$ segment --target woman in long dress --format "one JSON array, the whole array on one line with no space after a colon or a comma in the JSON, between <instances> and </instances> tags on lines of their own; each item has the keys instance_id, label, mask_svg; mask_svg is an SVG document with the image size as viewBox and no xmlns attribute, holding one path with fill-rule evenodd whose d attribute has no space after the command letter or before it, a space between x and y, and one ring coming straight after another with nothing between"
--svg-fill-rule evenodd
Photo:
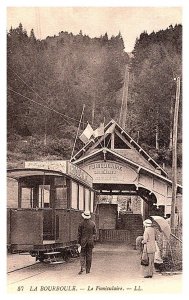
<instances>
[{"instance_id":1,"label":"woman in long dress","mask_svg":"<svg viewBox=\"0 0 189 300\"><path fill-rule=\"evenodd\" d=\"M155 244L156 238L156 232L154 228L153 226L152 228L152 222L150 219L146 219L143 223L143 224L145 228L143 236L143 240L142 242L144 246L144 250L146 247L146 251L149 259L149 265L145 267L144 267L146 272L145 273L144 278L151 278L153 277L154 267L154 262L156 247L156 242Z\"/></svg>"}]
</instances>

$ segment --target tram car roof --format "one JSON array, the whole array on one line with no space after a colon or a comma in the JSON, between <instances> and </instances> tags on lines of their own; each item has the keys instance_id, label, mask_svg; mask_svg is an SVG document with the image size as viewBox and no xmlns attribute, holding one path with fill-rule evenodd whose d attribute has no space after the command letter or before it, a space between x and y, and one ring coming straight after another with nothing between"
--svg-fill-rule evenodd
<instances>
[{"instance_id":1,"label":"tram car roof","mask_svg":"<svg viewBox=\"0 0 189 300\"><path fill-rule=\"evenodd\" d=\"M66 161L29 161L25 162L25 167L23 168L9 169L7 171L7 177L12 178L18 180L21 178L32 176L42 176L46 175L51 176L61 176L65 175L72 178L84 183L91 187L93 186L93 179L88 173L77 166L65 160Z\"/></svg>"}]
</instances>

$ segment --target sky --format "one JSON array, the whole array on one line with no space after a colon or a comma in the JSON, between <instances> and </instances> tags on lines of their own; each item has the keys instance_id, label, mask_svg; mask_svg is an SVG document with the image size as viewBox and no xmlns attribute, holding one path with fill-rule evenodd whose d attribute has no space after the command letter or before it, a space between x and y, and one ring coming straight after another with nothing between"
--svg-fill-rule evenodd
<instances>
[{"instance_id":1,"label":"sky","mask_svg":"<svg viewBox=\"0 0 189 300\"><path fill-rule=\"evenodd\" d=\"M133 50L136 39L144 31L150 32L165 29L171 25L182 23L182 11L181 7L41 7L37 7L7 7L7 31L11 26L15 28L20 24L20 21L29 34L33 27L36 37L42 39L48 36L58 35L59 31L67 31L77 35L81 29L84 35L85 34L91 37L98 37L106 32L107 32L109 37L114 36L121 32L125 46L125 51L130 52Z\"/></svg>"}]
</instances>

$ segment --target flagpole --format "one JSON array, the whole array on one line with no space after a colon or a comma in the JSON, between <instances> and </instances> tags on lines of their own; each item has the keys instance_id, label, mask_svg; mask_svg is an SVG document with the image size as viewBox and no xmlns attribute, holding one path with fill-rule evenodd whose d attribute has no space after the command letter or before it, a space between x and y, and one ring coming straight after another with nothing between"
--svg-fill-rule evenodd
<instances>
[{"instance_id":1,"label":"flagpole","mask_svg":"<svg viewBox=\"0 0 189 300\"><path fill-rule=\"evenodd\" d=\"M83 104L83 107L80 119L78 126L76 135L73 147L71 156L70 161L72 160L73 155L75 148L75 146L78 135L80 127L80 126L84 112L85 106L85 104Z\"/></svg>"}]
</instances>

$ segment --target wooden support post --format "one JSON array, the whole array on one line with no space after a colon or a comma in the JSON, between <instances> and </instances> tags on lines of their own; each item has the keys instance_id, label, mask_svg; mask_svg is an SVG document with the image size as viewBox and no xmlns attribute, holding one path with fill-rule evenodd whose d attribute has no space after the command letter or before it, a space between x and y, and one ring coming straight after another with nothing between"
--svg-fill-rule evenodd
<instances>
[{"instance_id":1,"label":"wooden support post","mask_svg":"<svg viewBox=\"0 0 189 300\"><path fill-rule=\"evenodd\" d=\"M44 171L43 177L43 181L41 193L41 208L44 208L44 194L45 180L45 173Z\"/></svg>"},{"instance_id":2,"label":"wooden support post","mask_svg":"<svg viewBox=\"0 0 189 300\"><path fill-rule=\"evenodd\" d=\"M172 194L171 213L170 222L172 234L173 233L175 232L175 210L177 191L177 139L178 119L179 104L180 92L180 77L177 77L176 82L176 97L174 113L173 132L173 136L172 155Z\"/></svg>"},{"instance_id":3,"label":"wooden support post","mask_svg":"<svg viewBox=\"0 0 189 300\"><path fill-rule=\"evenodd\" d=\"M21 208L22 206L22 184L20 180L18 182L18 208Z\"/></svg>"},{"instance_id":4,"label":"wooden support post","mask_svg":"<svg viewBox=\"0 0 189 300\"><path fill-rule=\"evenodd\" d=\"M111 135L111 149L114 150L114 143L115 137L113 132Z\"/></svg>"},{"instance_id":5,"label":"wooden support post","mask_svg":"<svg viewBox=\"0 0 189 300\"><path fill-rule=\"evenodd\" d=\"M33 208L38 208L39 206L39 187L36 185L35 184L33 191Z\"/></svg>"}]
</instances>

